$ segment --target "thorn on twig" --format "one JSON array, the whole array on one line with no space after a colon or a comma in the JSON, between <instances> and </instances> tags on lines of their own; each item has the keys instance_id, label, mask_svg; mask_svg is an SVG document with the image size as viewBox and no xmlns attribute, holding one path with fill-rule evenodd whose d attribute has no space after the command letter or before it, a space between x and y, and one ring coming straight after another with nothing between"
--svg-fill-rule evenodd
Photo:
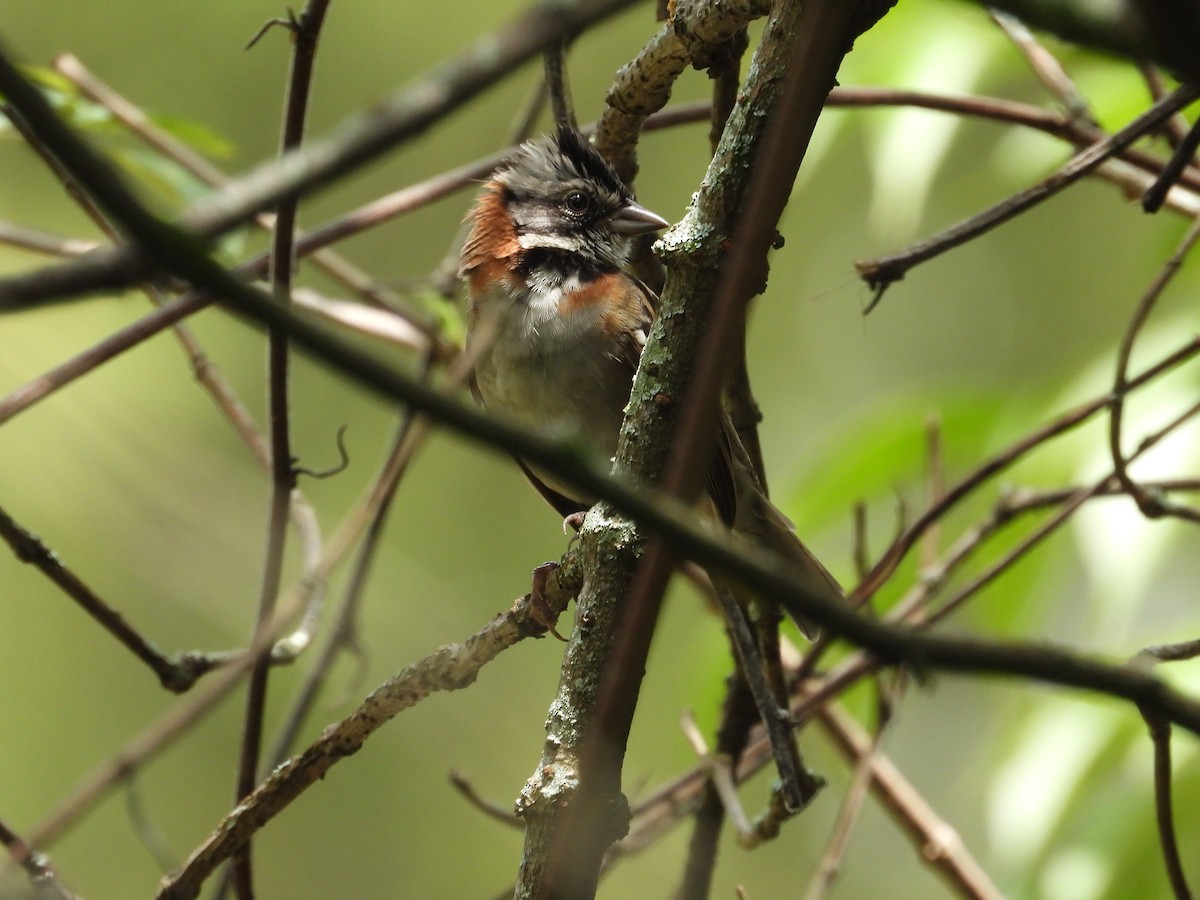
<instances>
[{"instance_id":1,"label":"thorn on twig","mask_svg":"<svg viewBox=\"0 0 1200 900\"><path fill-rule=\"evenodd\" d=\"M340 459L339 463L332 467L324 470L314 470L299 465L292 467L295 475L305 475L317 479L325 479L342 473L347 469L350 461L348 451L344 440L348 425L343 423L338 429L336 436L336 443Z\"/></svg>"},{"instance_id":2,"label":"thorn on twig","mask_svg":"<svg viewBox=\"0 0 1200 900\"><path fill-rule=\"evenodd\" d=\"M245 46L243 50L250 50L261 40L264 35L274 27L284 28L294 40L301 27L299 19L291 7L287 7L287 18L277 17L267 20L256 32Z\"/></svg>"},{"instance_id":3,"label":"thorn on twig","mask_svg":"<svg viewBox=\"0 0 1200 900\"><path fill-rule=\"evenodd\" d=\"M874 276L868 276L864 275L868 285L873 291L872 297L863 311L863 317L871 314L881 301L885 292L892 282L899 279L877 273Z\"/></svg>"}]
</instances>

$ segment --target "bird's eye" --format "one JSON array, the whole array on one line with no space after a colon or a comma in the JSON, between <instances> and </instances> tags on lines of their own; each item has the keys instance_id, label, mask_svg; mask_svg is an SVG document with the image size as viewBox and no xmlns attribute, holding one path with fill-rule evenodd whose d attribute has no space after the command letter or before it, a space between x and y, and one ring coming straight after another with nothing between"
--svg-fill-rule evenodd
<instances>
[{"instance_id":1,"label":"bird's eye","mask_svg":"<svg viewBox=\"0 0 1200 900\"><path fill-rule=\"evenodd\" d=\"M565 197L563 202L566 209L569 213L579 216L588 212L591 208L592 203L590 197L586 194L580 191L576 191L569 194Z\"/></svg>"}]
</instances>

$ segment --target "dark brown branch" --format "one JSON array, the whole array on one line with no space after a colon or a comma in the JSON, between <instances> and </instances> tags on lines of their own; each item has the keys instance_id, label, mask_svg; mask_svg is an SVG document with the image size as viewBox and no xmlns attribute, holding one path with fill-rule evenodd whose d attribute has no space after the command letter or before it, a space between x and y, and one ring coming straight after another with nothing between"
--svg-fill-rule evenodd
<instances>
[{"instance_id":1,"label":"dark brown branch","mask_svg":"<svg viewBox=\"0 0 1200 900\"><path fill-rule=\"evenodd\" d=\"M1191 900L1192 894L1188 886L1180 853L1174 819L1172 794L1171 725L1153 714L1143 713L1152 740L1154 759L1154 789L1157 829L1169 882L1176 900Z\"/></svg>"},{"instance_id":2,"label":"dark brown branch","mask_svg":"<svg viewBox=\"0 0 1200 900\"><path fill-rule=\"evenodd\" d=\"M181 141L157 126L143 111L87 69L79 59L69 53L56 56L52 67L74 84L84 96L103 107L133 134L154 150L177 164L203 182L214 187L229 184L229 176ZM358 294L368 302L395 310L400 307L396 297L382 288L366 273L335 252L323 249L313 249L309 255L314 265ZM273 226L273 216L262 212L253 219L259 227L269 231ZM411 325L420 330L422 323L414 320Z\"/></svg>"},{"instance_id":3,"label":"dark brown branch","mask_svg":"<svg viewBox=\"0 0 1200 900\"><path fill-rule=\"evenodd\" d=\"M1195 164L1195 153L1200 144L1200 121L1197 121L1175 148L1171 158L1157 179L1146 191L1142 199L1143 209L1149 213L1157 212L1163 205L1171 189L1181 178L1185 169Z\"/></svg>"},{"instance_id":4,"label":"dark brown branch","mask_svg":"<svg viewBox=\"0 0 1200 900\"><path fill-rule=\"evenodd\" d=\"M172 657L163 654L126 622L123 616L104 601L72 571L35 535L20 526L0 507L0 538L7 543L18 560L34 566L71 598L93 619L150 668L156 674L164 688L180 694L189 690L199 677L210 671L225 659L217 655L198 653L183 653Z\"/></svg>"},{"instance_id":5,"label":"dark brown branch","mask_svg":"<svg viewBox=\"0 0 1200 900\"><path fill-rule=\"evenodd\" d=\"M277 325L268 327L268 400L271 453L271 484L267 536L257 613L251 642L258 643L271 622L282 580L289 508L296 481L290 433L289 390L290 349L287 331ZM297 150L302 144L318 44L329 0L308 0L299 16L289 19L292 48L280 154ZM250 669L234 802L241 803L251 792L258 781L271 661L269 650L258 655ZM276 211L270 261L271 284L274 301L282 305L291 303L295 229L299 198L295 195L281 199ZM230 881L239 900L254 899L251 846L247 841L232 860Z\"/></svg>"},{"instance_id":6,"label":"dark brown branch","mask_svg":"<svg viewBox=\"0 0 1200 900\"><path fill-rule=\"evenodd\" d=\"M1123 334L1118 353L1109 422L1109 448L1115 475L1125 490L1135 501L1143 514L1151 518L1170 516L1200 523L1200 511L1188 506L1171 502L1161 497L1152 495L1134 481L1130 475L1122 448L1122 435L1126 396L1128 391L1128 369L1135 341L1160 296L1182 265L1184 259L1200 238L1200 217L1197 217L1169 259L1165 262L1149 287L1141 297L1130 323Z\"/></svg>"}]
</instances>

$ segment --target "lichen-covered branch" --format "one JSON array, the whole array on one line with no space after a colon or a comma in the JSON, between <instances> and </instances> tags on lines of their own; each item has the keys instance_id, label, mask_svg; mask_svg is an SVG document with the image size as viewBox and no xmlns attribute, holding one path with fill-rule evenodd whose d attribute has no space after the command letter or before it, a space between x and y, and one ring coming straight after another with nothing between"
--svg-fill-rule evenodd
<instances>
[{"instance_id":1,"label":"lichen-covered branch","mask_svg":"<svg viewBox=\"0 0 1200 900\"><path fill-rule=\"evenodd\" d=\"M783 4L769 20L749 75L696 200L683 221L666 234L660 246L670 274L637 376L614 468L637 481L657 481L672 462L668 489L688 497L688 476L699 484L705 417L714 423L717 394L724 378L720 343L714 355L704 341L705 333L728 339L710 318L715 308L736 317L745 313L731 302L746 283L731 276L732 289L717 303L723 259L730 238L737 232L751 271L761 272L769 242L760 240L760 233L774 228L807 141L844 53L849 49L856 4ZM580 536L586 579L579 599L578 624L564 658L559 693L551 709L542 761L520 796L519 808L527 822L526 843L517 888L517 897L587 897L593 893L603 853L627 828L628 810L620 788L621 762L659 604L672 561L659 546L651 546L648 562L635 529L602 504L590 512ZM783 194L757 216L741 218L757 164L760 174L776 167L786 176ZM787 120L786 138L778 128L773 140L790 142L787 162L781 164L767 136L771 117L778 114L788 68L803 86ZM674 440L679 429L689 440Z\"/></svg>"}]
</instances>

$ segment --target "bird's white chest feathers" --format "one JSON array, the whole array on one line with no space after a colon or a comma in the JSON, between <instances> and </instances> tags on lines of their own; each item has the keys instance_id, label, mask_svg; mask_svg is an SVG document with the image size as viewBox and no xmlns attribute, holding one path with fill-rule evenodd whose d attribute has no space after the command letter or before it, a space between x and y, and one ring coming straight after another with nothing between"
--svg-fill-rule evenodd
<instances>
[{"instance_id":1,"label":"bird's white chest feathers","mask_svg":"<svg viewBox=\"0 0 1200 900\"><path fill-rule=\"evenodd\" d=\"M486 306L500 309L497 333L476 364L476 382L486 407L506 413L533 426L575 433L607 459L614 454L623 410L629 395L632 371L610 353L609 341L601 326L601 310L593 305L574 306L565 315L560 309L565 297L582 286L577 278L569 277L549 286L531 278L529 292L492 299Z\"/></svg>"}]
</instances>

